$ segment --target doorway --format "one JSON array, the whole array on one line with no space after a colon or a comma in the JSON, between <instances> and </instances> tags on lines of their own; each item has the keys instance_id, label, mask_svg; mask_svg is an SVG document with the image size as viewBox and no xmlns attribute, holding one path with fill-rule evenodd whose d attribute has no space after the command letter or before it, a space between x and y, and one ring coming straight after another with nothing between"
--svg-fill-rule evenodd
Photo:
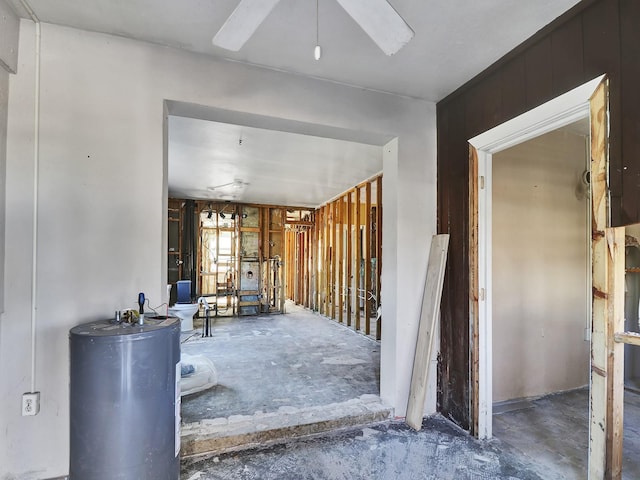
<instances>
[{"instance_id":1,"label":"doorway","mask_svg":"<svg viewBox=\"0 0 640 480\"><path fill-rule=\"evenodd\" d=\"M470 299L472 351L472 389L474 393L472 403L473 431L480 438L492 438L493 391L493 334L492 233L491 226L492 190L492 161L493 155L531 139L586 118L590 118L590 98L603 79L597 78L537 108L471 139L470 192L470 282Z\"/></svg>"}]
</instances>

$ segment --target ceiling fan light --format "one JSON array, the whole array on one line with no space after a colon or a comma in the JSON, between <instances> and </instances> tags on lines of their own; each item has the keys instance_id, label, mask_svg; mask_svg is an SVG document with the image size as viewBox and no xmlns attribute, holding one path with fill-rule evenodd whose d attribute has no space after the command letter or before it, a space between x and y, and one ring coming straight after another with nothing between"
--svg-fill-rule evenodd
<instances>
[{"instance_id":1,"label":"ceiling fan light","mask_svg":"<svg viewBox=\"0 0 640 480\"><path fill-rule=\"evenodd\" d=\"M321 57L321 49L320 45L316 45L314 51L314 57L316 61L319 61Z\"/></svg>"}]
</instances>

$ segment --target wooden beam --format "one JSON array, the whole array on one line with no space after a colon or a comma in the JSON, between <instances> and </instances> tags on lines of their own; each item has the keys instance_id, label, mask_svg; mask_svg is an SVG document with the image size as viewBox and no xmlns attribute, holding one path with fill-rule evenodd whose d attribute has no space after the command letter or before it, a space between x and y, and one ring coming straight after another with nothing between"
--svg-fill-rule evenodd
<instances>
[{"instance_id":1,"label":"wooden beam","mask_svg":"<svg viewBox=\"0 0 640 480\"><path fill-rule=\"evenodd\" d=\"M636 346L640 346L640 333L632 332L625 332L619 333L614 334L614 338L615 342L627 344Z\"/></svg>"},{"instance_id":2,"label":"wooden beam","mask_svg":"<svg viewBox=\"0 0 640 480\"><path fill-rule=\"evenodd\" d=\"M382 256L382 204L383 200L382 193L382 176L378 176L376 180L376 233L377 237L376 246L376 301L376 307L379 308L382 302L381 291ZM382 327L382 319L381 317L377 319L376 328L376 339L381 341Z\"/></svg>"},{"instance_id":3,"label":"wooden beam","mask_svg":"<svg viewBox=\"0 0 640 480\"><path fill-rule=\"evenodd\" d=\"M440 234L432 237L422 300L414 361L407 410L406 423L415 430L421 430L424 411L424 405L428 384L428 375L430 368L436 325L440 310L440 306L448 248L449 234Z\"/></svg>"},{"instance_id":4,"label":"wooden beam","mask_svg":"<svg viewBox=\"0 0 640 480\"><path fill-rule=\"evenodd\" d=\"M338 303L338 319L340 323L344 323L343 304L343 290L344 268L344 223L343 212L344 198L340 197L336 202L337 206L338 246L337 251L338 255L337 268L338 282L337 291Z\"/></svg>"},{"instance_id":5,"label":"wooden beam","mask_svg":"<svg viewBox=\"0 0 640 480\"><path fill-rule=\"evenodd\" d=\"M330 226L331 218L331 206L327 204L324 208L325 213L324 218L325 222L324 229L324 251L325 249L324 266L324 315L330 317L330 304L331 300L330 295L331 281L331 271L330 267L331 263L331 230Z\"/></svg>"},{"instance_id":6,"label":"wooden beam","mask_svg":"<svg viewBox=\"0 0 640 480\"><path fill-rule=\"evenodd\" d=\"M607 226L609 207L608 202L606 138L607 113L606 86L603 82L596 90L590 102L591 134L591 197L592 219L592 284L593 296L591 349L590 425L589 454L589 479L594 480L604 479L608 462L607 441L607 428L608 391L607 372L608 367L607 350L608 278L608 256L605 232Z\"/></svg>"},{"instance_id":7,"label":"wooden beam","mask_svg":"<svg viewBox=\"0 0 640 480\"><path fill-rule=\"evenodd\" d=\"M624 344L615 342L615 333L624 331L625 268L625 227L607 229L608 263L608 281L609 295L607 321L607 388L608 392L607 405L607 450L606 478L615 480L622 479L624 384Z\"/></svg>"},{"instance_id":8,"label":"wooden beam","mask_svg":"<svg viewBox=\"0 0 640 480\"><path fill-rule=\"evenodd\" d=\"M337 289L337 277L336 273L337 259L337 210L338 204L335 200L331 205L332 214L331 229L331 274L330 287L331 309L331 318L335 320L337 316L337 303L336 298L338 294Z\"/></svg>"},{"instance_id":9,"label":"wooden beam","mask_svg":"<svg viewBox=\"0 0 640 480\"><path fill-rule=\"evenodd\" d=\"M361 238L360 234L361 216L361 191L360 187L355 187L355 218L354 222L355 260L354 284L355 302L354 308L355 312L355 330L359 332L361 327L360 318L360 271L362 254L361 247Z\"/></svg>"},{"instance_id":10,"label":"wooden beam","mask_svg":"<svg viewBox=\"0 0 640 480\"><path fill-rule=\"evenodd\" d=\"M347 212L346 231L346 242L347 240L346 251L346 320L347 326L352 326L352 303L353 281L352 275L353 257L353 214L352 193L347 193L347 203L346 208Z\"/></svg>"},{"instance_id":11,"label":"wooden beam","mask_svg":"<svg viewBox=\"0 0 640 480\"><path fill-rule=\"evenodd\" d=\"M365 248L364 255L365 268L364 291L364 301L365 306L364 310L365 320L365 331L366 335L371 335L371 302L369 299L371 292L371 276L372 272L371 267L371 184L369 181L365 187L365 226L364 230L365 234L364 244Z\"/></svg>"}]
</instances>

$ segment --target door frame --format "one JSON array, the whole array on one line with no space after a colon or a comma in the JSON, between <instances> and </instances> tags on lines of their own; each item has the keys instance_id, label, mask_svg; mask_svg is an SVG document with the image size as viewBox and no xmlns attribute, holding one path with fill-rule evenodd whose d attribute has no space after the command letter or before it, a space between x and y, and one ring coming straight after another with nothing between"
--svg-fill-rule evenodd
<instances>
[{"instance_id":1,"label":"door frame","mask_svg":"<svg viewBox=\"0 0 640 480\"><path fill-rule=\"evenodd\" d=\"M590 118L592 133L596 119L590 114L592 97L602 83L607 83L604 74L542 105L473 138L469 139L470 149L469 207L470 225L469 231L470 315L471 385L472 397L471 406L472 430L475 436L481 439L492 438L492 337L491 204L491 177L492 155L506 149L584 118ZM606 190L606 178L602 178ZM592 195L592 205L595 200Z\"/></svg>"}]
</instances>

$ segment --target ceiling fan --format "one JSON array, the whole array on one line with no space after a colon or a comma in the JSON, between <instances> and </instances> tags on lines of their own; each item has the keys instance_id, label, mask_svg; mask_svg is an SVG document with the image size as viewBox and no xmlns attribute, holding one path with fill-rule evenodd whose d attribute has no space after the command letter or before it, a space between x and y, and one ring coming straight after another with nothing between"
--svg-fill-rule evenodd
<instances>
[{"instance_id":1,"label":"ceiling fan","mask_svg":"<svg viewBox=\"0 0 640 480\"><path fill-rule=\"evenodd\" d=\"M386 55L393 55L412 39L415 33L387 0L336 0L342 7L360 26ZM240 0L240 2L213 38L213 45L232 51L239 51L280 0Z\"/></svg>"}]
</instances>

